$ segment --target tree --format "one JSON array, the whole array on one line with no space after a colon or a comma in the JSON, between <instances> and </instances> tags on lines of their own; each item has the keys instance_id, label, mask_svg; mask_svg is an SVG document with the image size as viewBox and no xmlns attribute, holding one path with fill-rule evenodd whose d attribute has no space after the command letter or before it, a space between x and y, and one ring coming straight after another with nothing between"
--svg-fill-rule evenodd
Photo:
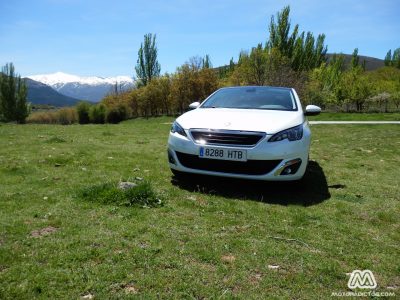
<instances>
[{"instance_id":1,"label":"tree","mask_svg":"<svg viewBox=\"0 0 400 300\"><path fill-rule=\"evenodd\" d=\"M104 104L100 103L99 104L93 105L90 107L89 112L89 118L92 123L99 124L103 124L105 123L106 115L106 108Z\"/></svg>"},{"instance_id":2,"label":"tree","mask_svg":"<svg viewBox=\"0 0 400 300\"><path fill-rule=\"evenodd\" d=\"M233 57L230 59L229 66L229 72L232 73L234 71L235 67L236 66L234 62Z\"/></svg>"},{"instance_id":3,"label":"tree","mask_svg":"<svg viewBox=\"0 0 400 300\"><path fill-rule=\"evenodd\" d=\"M337 104L341 105L344 100L343 90L340 85L344 67L344 56L334 54L330 62L321 64L318 68L313 69L309 74L309 79L306 87L305 96L307 103L319 105L323 107L330 104Z\"/></svg>"},{"instance_id":4,"label":"tree","mask_svg":"<svg viewBox=\"0 0 400 300\"><path fill-rule=\"evenodd\" d=\"M292 32L290 32L291 24L289 17L291 7L287 6L282 9L282 11L277 13L276 22L274 16L271 17L269 28L269 39L266 45L266 48L273 49L277 49L280 53L291 61L291 68L296 71L310 70L321 65L326 59L327 47L324 45L325 35L323 34L318 35L316 39L311 32L303 32L299 34L299 25L296 24Z\"/></svg>"},{"instance_id":5,"label":"tree","mask_svg":"<svg viewBox=\"0 0 400 300\"><path fill-rule=\"evenodd\" d=\"M292 57L295 42L297 38L298 30L298 25L296 24L292 33L289 36L291 24L289 18L290 10L290 6L285 6L282 11L277 13L276 23L273 15L271 18L269 28L269 32L270 36L266 46L269 48L276 48L284 55L288 57Z\"/></svg>"},{"instance_id":6,"label":"tree","mask_svg":"<svg viewBox=\"0 0 400 300\"><path fill-rule=\"evenodd\" d=\"M253 48L248 59L249 83L256 85L265 85L267 77L267 55L262 46L263 45L259 43L257 47Z\"/></svg>"},{"instance_id":7,"label":"tree","mask_svg":"<svg viewBox=\"0 0 400 300\"><path fill-rule=\"evenodd\" d=\"M370 97L372 93L372 89L371 85L360 66L359 66L343 73L341 77L340 86L340 90L346 103L355 105L357 111L360 112L363 110L365 101Z\"/></svg>"},{"instance_id":8,"label":"tree","mask_svg":"<svg viewBox=\"0 0 400 300\"><path fill-rule=\"evenodd\" d=\"M109 123L116 124L128 118L128 111L127 106L121 103L109 109L107 109L106 114L106 121Z\"/></svg>"},{"instance_id":9,"label":"tree","mask_svg":"<svg viewBox=\"0 0 400 300\"><path fill-rule=\"evenodd\" d=\"M392 62L392 59L391 48L387 53L384 59L384 62L385 66L391 66Z\"/></svg>"},{"instance_id":10,"label":"tree","mask_svg":"<svg viewBox=\"0 0 400 300\"><path fill-rule=\"evenodd\" d=\"M16 101L16 90L15 73L15 69L13 63L8 63L2 67L1 76L1 100L3 115L5 121L12 121L15 119Z\"/></svg>"},{"instance_id":11,"label":"tree","mask_svg":"<svg viewBox=\"0 0 400 300\"><path fill-rule=\"evenodd\" d=\"M15 69L13 63L8 63L2 67L2 70L0 74L0 97L1 109L4 121L16 121L19 123L24 123L26 118L29 114L29 107L27 103L27 88L24 80L22 80L20 76L15 73Z\"/></svg>"},{"instance_id":12,"label":"tree","mask_svg":"<svg viewBox=\"0 0 400 300\"><path fill-rule=\"evenodd\" d=\"M89 104L86 102L80 102L77 106L78 120L79 124L86 124L90 123L89 112L90 108L90 104Z\"/></svg>"},{"instance_id":13,"label":"tree","mask_svg":"<svg viewBox=\"0 0 400 300\"><path fill-rule=\"evenodd\" d=\"M388 51L385 57L384 62L385 66L393 66L399 68L400 68L400 48L398 48L393 51L393 55L391 50Z\"/></svg>"},{"instance_id":14,"label":"tree","mask_svg":"<svg viewBox=\"0 0 400 300\"><path fill-rule=\"evenodd\" d=\"M156 35L153 36L150 32L149 34L144 35L144 43L142 43L140 48L138 54L137 64L135 68L136 74L140 84L145 86L154 78L160 75L161 68L159 63L157 59L157 52L158 52L156 44Z\"/></svg>"},{"instance_id":15,"label":"tree","mask_svg":"<svg viewBox=\"0 0 400 300\"><path fill-rule=\"evenodd\" d=\"M204 64L204 58L201 57L197 55L189 58L189 60L184 64L188 64L192 70L197 71L198 71L203 68Z\"/></svg>"},{"instance_id":16,"label":"tree","mask_svg":"<svg viewBox=\"0 0 400 300\"><path fill-rule=\"evenodd\" d=\"M25 81L20 78L22 77L18 77L17 82L18 82L17 86L18 86L17 90L15 119L18 123L22 124L25 123L26 118L29 116L30 111L30 107L27 103L26 98L27 100L27 89Z\"/></svg>"},{"instance_id":17,"label":"tree","mask_svg":"<svg viewBox=\"0 0 400 300\"><path fill-rule=\"evenodd\" d=\"M183 113L187 108L189 104L195 101L203 101L204 99L218 88L218 80L214 70L205 68L199 69L193 64L186 63L178 68L177 71L172 78L171 86L170 87L169 102L174 104L174 110Z\"/></svg>"},{"instance_id":18,"label":"tree","mask_svg":"<svg viewBox=\"0 0 400 300\"><path fill-rule=\"evenodd\" d=\"M203 68L212 68L212 65L211 60L209 55L207 54L203 59Z\"/></svg>"},{"instance_id":19,"label":"tree","mask_svg":"<svg viewBox=\"0 0 400 300\"><path fill-rule=\"evenodd\" d=\"M392 60L392 65L398 68L400 68L400 48L398 48L394 50Z\"/></svg>"},{"instance_id":20,"label":"tree","mask_svg":"<svg viewBox=\"0 0 400 300\"><path fill-rule=\"evenodd\" d=\"M358 52L358 48L355 48L352 54L351 64L351 68L355 68L359 66L359 59Z\"/></svg>"}]
</instances>

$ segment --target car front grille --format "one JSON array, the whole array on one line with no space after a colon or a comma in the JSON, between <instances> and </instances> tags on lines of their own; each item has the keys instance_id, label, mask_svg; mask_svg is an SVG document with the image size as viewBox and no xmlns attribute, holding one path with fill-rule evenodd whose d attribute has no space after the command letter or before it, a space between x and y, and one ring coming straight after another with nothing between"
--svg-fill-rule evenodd
<instances>
[{"instance_id":1,"label":"car front grille","mask_svg":"<svg viewBox=\"0 0 400 300\"><path fill-rule=\"evenodd\" d=\"M191 129L190 132L193 139L196 143L203 144L225 145L246 146L253 146L257 144L265 135L265 133L261 132L238 131L232 130L211 130L195 129Z\"/></svg>"},{"instance_id":2,"label":"car front grille","mask_svg":"<svg viewBox=\"0 0 400 300\"><path fill-rule=\"evenodd\" d=\"M204 158L200 158L196 155L186 154L187 153L176 152L177 157L180 163L184 166L188 168L209 171L228 173L248 175L262 175L266 174L270 172L277 167L282 160L248 160L245 162L238 161L220 160L208 159Z\"/></svg>"}]
</instances>

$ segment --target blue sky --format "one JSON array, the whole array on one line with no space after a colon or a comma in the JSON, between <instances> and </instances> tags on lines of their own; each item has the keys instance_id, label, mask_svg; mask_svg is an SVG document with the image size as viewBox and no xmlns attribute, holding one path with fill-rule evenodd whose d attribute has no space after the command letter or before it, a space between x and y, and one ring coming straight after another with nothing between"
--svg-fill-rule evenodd
<instances>
[{"instance_id":1,"label":"blue sky","mask_svg":"<svg viewBox=\"0 0 400 300\"><path fill-rule=\"evenodd\" d=\"M0 0L0 65L13 61L18 73L24 76L62 71L68 73L84 76L94 75L99 76L134 75L138 49L145 33L156 33L162 73L172 72L192 56L209 54L214 66L227 64L232 56L236 61L240 51L249 49L261 42L265 43L268 37L268 25L270 17L286 5L291 5L291 24L299 24L301 30L325 34L329 52L351 53L357 46L361 55L383 58L388 50L400 47L400 19L398 15L400 4L399 0L331 1L307 0L290 1L268 0L214 0L192 1L176 0L164 1L158 0L136 1L50 0L10 1Z\"/></svg>"}]
</instances>

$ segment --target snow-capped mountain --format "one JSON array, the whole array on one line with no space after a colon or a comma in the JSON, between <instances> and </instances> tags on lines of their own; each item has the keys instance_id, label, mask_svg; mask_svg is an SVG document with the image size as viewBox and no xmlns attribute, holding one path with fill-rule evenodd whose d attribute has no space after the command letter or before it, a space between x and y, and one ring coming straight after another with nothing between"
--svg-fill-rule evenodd
<instances>
[{"instance_id":1,"label":"snow-capped mountain","mask_svg":"<svg viewBox=\"0 0 400 300\"><path fill-rule=\"evenodd\" d=\"M51 87L47 85L40 82L35 81L29 78L24 78L27 88L27 99L29 103L36 104L49 105L58 107L69 106L73 106L77 104L79 100L59 93Z\"/></svg>"},{"instance_id":2,"label":"snow-capped mountain","mask_svg":"<svg viewBox=\"0 0 400 300\"><path fill-rule=\"evenodd\" d=\"M82 100L94 101L96 102L101 100L105 96L113 91L114 91L116 82L120 91L127 90L133 88L135 83L133 79L127 76L105 77L89 76L91 77L82 77L61 72L56 72L58 73L28 76L31 79L45 84L50 86L61 94Z\"/></svg>"}]
</instances>

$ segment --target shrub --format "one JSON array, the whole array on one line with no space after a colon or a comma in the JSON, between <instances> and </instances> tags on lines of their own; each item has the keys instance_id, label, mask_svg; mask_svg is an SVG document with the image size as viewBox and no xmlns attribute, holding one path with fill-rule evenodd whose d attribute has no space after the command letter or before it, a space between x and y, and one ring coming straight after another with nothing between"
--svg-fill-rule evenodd
<instances>
[{"instance_id":1,"label":"shrub","mask_svg":"<svg viewBox=\"0 0 400 300\"><path fill-rule=\"evenodd\" d=\"M27 123L46 124L53 124L57 123L57 120L56 111L49 111L47 112L35 112L31 114L30 115L26 120Z\"/></svg>"},{"instance_id":2,"label":"shrub","mask_svg":"<svg viewBox=\"0 0 400 300\"><path fill-rule=\"evenodd\" d=\"M77 106L77 108L76 108L78 116L79 124L88 124L90 121L89 116L89 112L91 105L86 102L80 102Z\"/></svg>"},{"instance_id":3,"label":"shrub","mask_svg":"<svg viewBox=\"0 0 400 300\"><path fill-rule=\"evenodd\" d=\"M122 104L118 104L117 106L112 107L107 110L106 120L108 123L112 123L115 124L127 119L128 117L128 110L126 106Z\"/></svg>"},{"instance_id":4,"label":"shrub","mask_svg":"<svg viewBox=\"0 0 400 300\"><path fill-rule=\"evenodd\" d=\"M125 206L130 206L137 205L151 207L157 206L161 205L161 201L154 190L149 182L141 182L136 186L132 188L128 189L119 189L116 183L108 182L87 187L83 189L78 193L78 197L88 201L98 202L104 204L113 204Z\"/></svg>"},{"instance_id":5,"label":"shrub","mask_svg":"<svg viewBox=\"0 0 400 300\"><path fill-rule=\"evenodd\" d=\"M97 104L99 105L94 105L90 107L89 114L89 118L90 122L97 124L104 124L105 122L106 111L106 107L102 104Z\"/></svg>"},{"instance_id":6,"label":"shrub","mask_svg":"<svg viewBox=\"0 0 400 300\"><path fill-rule=\"evenodd\" d=\"M62 108L58 110L49 111L35 112L28 117L26 121L27 123L48 124L58 124L67 125L76 123L78 118L77 113L75 108Z\"/></svg>"},{"instance_id":7,"label":"shrub","mask_svg":"<svg viewBox=\"0 0 400 300\"><path fill-rule=\"evenodd\" d=\"M75 108L61 108L57 113L57 123L64 125L68 125L76 123L78 119L77 113Z\"/></svg>"}]
</instances>

